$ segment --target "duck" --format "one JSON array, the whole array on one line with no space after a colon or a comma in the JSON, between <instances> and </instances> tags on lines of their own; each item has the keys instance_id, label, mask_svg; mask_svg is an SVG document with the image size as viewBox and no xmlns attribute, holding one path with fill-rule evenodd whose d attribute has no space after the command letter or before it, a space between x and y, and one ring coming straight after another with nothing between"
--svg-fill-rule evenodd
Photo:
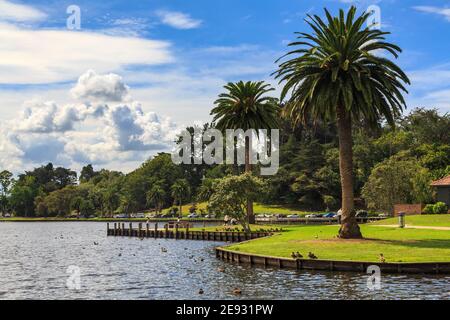
<instances>
[{"instance_id":1,"label":"duck","mask_svg":"<svg viewBox=\"0 0 450 320\"><path fill-rule=\"evenodd\" d=\"M297 258L296 253L292 252L291 255L292 258L295 259Z\"/></svg>"},{"instance_id":2,"label":"duck","mask_svg":"<svg viewBox=\"0 0 450 320\"><path fill-rule=\"evenodd\" d=\"M166 251L167 253L167 249L163 247L161 248L161 252L165 253Z\"/></svg>"},{"instance_id":3,"label":"duck","mask_svg":"<svg viewBox=\"0 0 450 320\"><path fill-rule=\"evenodd\" d=\"M216 269L218 270L216 271L221 272L225 272L225 269L222 267L220 267Z\"/></svg>"},{"instance_id":4,"label":"duck","mask_svg":"<svg viewBox=\"0 0 450 320\"><path fill-rule=\"evenodd\" d=\"M199 289L198 294L202 295L203 293L204 295L204 290L203 289Z\"/></svg>"},{"instance_id":5,"label":"duck","mask_svg":"<svg viewBox=\"0 0 450 320\"><path fill-rule=\"evenodd\" d=\"M308 256L310 259L317 259L317 257L314 253L310 252L309 251Z\"/></svg>"},{"instance_id":6,"label":"duck","mask_svg":"<svg viewBox=\"0 0 450 320\"><path fill-rule=\"evenodd\" d=\"M386 261L386 260L383 254L381 252L379 258L381 263L385 263Z\"/></svg>"},{"instance_id":7,"label":"duck","mask_svg":"<svg viewBox=\"0 0 450 320\"><path fill-rule=\"evenodd\" d=\"M236 295L241 295L242 292L241 289L240 289L236 287L233 289L233 294Z\"/></svg>"},{"instance_id":8,"label":"duck","mask_svg":"<svg viewBox=\"0 0 450 320\"><path fill-rule=\"evenodd\" d=\"M296 257L299 258L303 258L303 254L302 256L297 250L296 255Z\"/></svg>"},{"instance_id":9,"label":"duck","mask_svg":"<svg viewBox=\"0 0 450 320\"><path fill-rule=\"evenodd\" d=\"M99 243L94 241L94 245L98 245Z\"/></svg>"}]
</instances>

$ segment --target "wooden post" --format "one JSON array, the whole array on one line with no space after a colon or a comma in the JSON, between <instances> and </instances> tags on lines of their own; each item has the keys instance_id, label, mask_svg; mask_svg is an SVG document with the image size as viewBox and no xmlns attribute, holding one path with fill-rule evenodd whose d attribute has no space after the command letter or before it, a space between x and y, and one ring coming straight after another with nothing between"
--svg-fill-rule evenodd
<instances>
[{"instance_id":1,"label":"wooden post","mask_svg":"<svg viewBox=\"0 0 450 320\"><path fill-rule=\"evenodd\" d=\"M165 227L165 238L168 238L168 224L166 224Z\"/></svg>"},{"instance_id":2,"label":"wooden post","mask_svg":"<svg viewBox=\"0 0 450 320\"><path fill-rule=\"evenodd\" d=\"M122 223L122 232L121 230L122 234L120 234L124 236L125 234L125 223Z\"/></svg>"},{"instance_id":3,"label":"wooden post","mask_svg":"<svg viewBox=\"0 0 450 320\"><path fill-rule=\"evenodd\" d=\"M132 236L132 224L130 221L129 226L129 236Z\"/></svg>"},{"instance_id":4,"label":"wooden post","mask_svg":"<svg viewBox=\"0 0 450 320\"><path fill-rule=\"evenodd\" d=\"M142 225L141 221L140 223L139 221L138 228L138 237L141 237Z\"/></svg>"},{"instance_id":5,"label":"wooden post","mask_svg":"<svg viewBox=\"0 0 450 320\"><path fill-rule=\"evenodd\" d=\"M149 237L149 223L146 223L146 237Z\"/></svg>"},{"instance_id":6,"label":"wooden post","mask_svg":"<svg viewBox=\"0 0 450 320\"><path fill-rule=\"evenodd\" d=\"M186 234L185 239L188 239L189 237L189 223L187 223L186 226Z\"/></svg>"},{"instance_id":7,"label":"wooden post","mask_svg":"<svg viewBox=\"0 0 450 320\"><path fill-rule=\"evenodd\" d=\"M154 229L155 230L154 237L155 238L156 238L159 236L157 235L158 231L158 224L156 221Z\"/></svg>"},{"instance_id":8,"label":"wooden post","mask_svg":"<svg viewBox=\"0 0 450 320\"><path fill-rule=\"evenodd\" d=\"M176 223L175 226L175 239L178 239L178 235L179 237L178 232L178 223Z\"/></svg>"},{"instance_id":9,"label":"wooden post","mask_svg":"<svg viewBox=\"0 0 450 320\"><path fill-rule=\"evenodd\" d=\"M118 235L117 234L117 228L115 227L117 227L115 222L114 225L114 236Z\"/></svg>"},{"instance_id":10,"label":"wooden post","mask_svg":"<svg viewBox=\"0 0 450 320\"><path fill-rule=\"evenodd\" d=\"M107 234L108 236L110 231L109 227L109 223L107 223Z\"/></svg>"}]
</instances>

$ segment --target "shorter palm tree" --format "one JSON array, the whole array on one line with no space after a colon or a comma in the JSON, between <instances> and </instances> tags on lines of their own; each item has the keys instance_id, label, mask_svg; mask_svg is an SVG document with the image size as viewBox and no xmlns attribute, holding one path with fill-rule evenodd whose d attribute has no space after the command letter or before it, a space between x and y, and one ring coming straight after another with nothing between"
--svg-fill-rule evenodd
<instances>
[{"instance_id":1,"label":"shorter palm tree","mask_svg":"<svg viewBox=\"0 0 450 320\"><path fill-rule=\"evenodd\" d=\"M164 200L166 196L166 193L163 188L159 185L155 185L147 192L146 197L148 206L149 205L153 204L155 207L157 213L161 212L162 207L164 203Z\"/></svg>"},{"instance_id":2,"label":"shorter palm tree","mask_svg":"<svg viewBox=\"0 0 450 320\"><path fill-rule=\"evenodd\" d=\"M221 94L215 102L215 106L210 113L214 116L213 120L216 128L224 132L228 129L241 129L245 131L252 129L256 130L261 129L278 129L279 107L276 99L266 95L275 89L263 81L253 82L250 81L246 82L240 81L236 83L229 83L223 87L228 91ZM245 172L251 172L250 155L250 139L246 136L245 143ZM253 211L253 204L250 200L247 205L247 217L250 223L254 223L255 219Z\"/></svg>"},{"instance_id":3,"label":"shorter palm tree","mask_svg":"<svg viewBox=\"0 0 450 320\"><path fill-rule=\"evenodd\" d=\"M179 207L179 212L180 218L182 215L182 204L183 200L188 198L190 195L190 188L189 184L186 179L179 179L172 185L171 190L171 194L175 201L176 202L178 203Z\"/></svg>"}]
</instances>

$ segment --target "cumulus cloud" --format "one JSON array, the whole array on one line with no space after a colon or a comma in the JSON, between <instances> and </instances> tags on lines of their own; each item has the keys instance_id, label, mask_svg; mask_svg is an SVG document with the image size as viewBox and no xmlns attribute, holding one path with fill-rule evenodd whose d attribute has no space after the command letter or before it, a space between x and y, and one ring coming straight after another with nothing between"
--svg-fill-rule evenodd
<instances>
[{"instance_id":1,"label":"cumulus cloud","mask_svg":"<svg viewBox=\"0 0 450 320\"><path fill-rule=\"evenodd\" d=\"M114 84L120 83L127 88L118 75L112 74L106 75L96 74L93 70L84 74L97 79L82 86L85 98L93 96L98 102L89 102L60 105L51 101L29 100L24 105L24 110L14 119L4 123L1 127L0 134L0 167L18 170L31 167L49 161L62 165L78 168L87 163L102 165L114 162L133 162L135 166L154 152L159 151L170 150L176 135L179 131L179 127L168 118L159 116L152 112L145 112L140 103L133 101L107 104L105 100L100 102L100 98L120 97L108 90L109 86L115 88ZM74 89L78 87L78 82Z\"/></svg>"},{"instance_id":2,"label":"cumulus cloud","mask_svg":"<svg viewBox=\"0 0 450 320\"><path fill-rule=\"evenodd\" d=\"M171 11L160 10L155 13L160 17L162 23L177 29L191 29L198 28L201 24L203 21L191 18L190 15L181 12Z\"/></svg>"},{"instance_id":3,"label":"cumulus cloud","mask_svg":"<svg viewBox=\"0 0 450 320\"><path fill-rule=\"evenodd\" d=\"M76 85L71 91L72 96L76 99L87 101L85 100L102 101L106 101L121 102L127 100L129 93L129 87L125 85L120 76L116 74L99 75L94 70L88 70L87 72L80 76Z\"/></svg>"}]
</instances>

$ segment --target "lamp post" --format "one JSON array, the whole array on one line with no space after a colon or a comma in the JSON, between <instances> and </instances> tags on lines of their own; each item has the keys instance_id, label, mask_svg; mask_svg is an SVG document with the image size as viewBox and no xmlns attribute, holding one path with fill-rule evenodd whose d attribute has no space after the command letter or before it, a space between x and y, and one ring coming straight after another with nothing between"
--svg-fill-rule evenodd
<instances>
[{"instance_id":1,"label":"lamp post","mask_svg":"<svg viewBox=\"0 0 450 320\"><path fill-rule=\"evenodd\" d=\"M405 214L404 212L400 212L399 215L399 228L404 228L405 226Z\"/></svg>"}]
</instances>

